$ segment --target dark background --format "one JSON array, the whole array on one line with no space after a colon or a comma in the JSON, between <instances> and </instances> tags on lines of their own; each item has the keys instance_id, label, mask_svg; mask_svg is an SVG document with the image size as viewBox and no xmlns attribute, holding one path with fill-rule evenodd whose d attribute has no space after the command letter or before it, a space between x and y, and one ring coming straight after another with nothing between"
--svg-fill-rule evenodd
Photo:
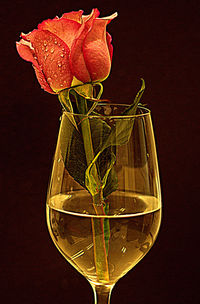
<instances>
[{"instance_id":1,"label":"dark background","mask_svg":"<svg viewBox=\"0 0 200 304\"><path fill-rule=\"evenodd\" d=\"M34 29L42 20L59 16L68 11L82 9L88 14L93 7L98 7L102 16L107 16L118 10L119 16L107 27L113 38L114 54L111 74L104 84L104 97L119 102L126 102L130 103L141 85L140 78L144 78L146 82L146 91L142 100L152 111L160 168L163 198L163 222L157 242L144 259L136 267L117 283L112 295L112 303L173 303L178 304L189 303L196 304L200 302L199 289L199 198L199 112L200 108L199 85L199 60L200 1L150 1L95 1L49 1L39 0L31 1L4 1L1 5L1 52L1 100L0 104L1 142L1 197L0 218L1 250L0 289L5 297L4 303L27 303L31 304L42 303L92 303L93 299L92 290L87 281L64 260L53 244L48 233L45 220L45 197L58 131L61 108L56 96L43 92L36 79L31 65L20 58L14 48L21 31L26 33Z\"/></svg>"}]
</instances>

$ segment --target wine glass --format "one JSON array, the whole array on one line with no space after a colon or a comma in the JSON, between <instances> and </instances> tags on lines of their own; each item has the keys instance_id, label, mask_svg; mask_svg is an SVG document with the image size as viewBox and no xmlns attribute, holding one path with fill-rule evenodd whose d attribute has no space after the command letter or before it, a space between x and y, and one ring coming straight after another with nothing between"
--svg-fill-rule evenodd
<instances>
[{"instance_id":1,"label":"wine glass","mask_svg":"<svg viewBox=\"0 0 200 304\"><path fill-rule=\"evenodd\" d=\"M159 175L155 143L150 111L142 106L138 107L136 115L124 115L128 106L108 103L98 105L92 115L72 114L64 111L62 116L47 198L47 222L50 235L56 247L67 261L88 280L94 290L94 303L103 304L110 303L111 292L116 282L130 270L143 258L153 245L159 230L161 219L161 197ZM89 153L84 144L87 139L91 145ZM87 124L87 128L83 129L83 123ZM88 162L88 154L92 157ZM95 193L95 184L97 189Z\"/></svg>"}]
</instances>

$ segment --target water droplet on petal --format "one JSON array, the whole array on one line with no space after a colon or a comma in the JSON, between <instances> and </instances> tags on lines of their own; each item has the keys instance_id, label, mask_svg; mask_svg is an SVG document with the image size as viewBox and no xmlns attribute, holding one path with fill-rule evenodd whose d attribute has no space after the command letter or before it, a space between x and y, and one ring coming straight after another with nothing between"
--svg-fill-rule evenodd
<instances>
[{"instance_id":1,"label":"water droplet on petal","mask_svg":"<svg viewBox=\"0 0 200 304\"><path fill-rule=\"evenodd\" d=\"M63 53L59 56L64 57L64 54Z\"/></svg>"},{"instance_id":2,"label":"water droplet on petal","mask_svg":"<svg viewBox=\"0 0 200 304\"><path fill-rule=\"evenodd\" d=\"M52 54L54 51L54 49L52 47L50 51Z\"/></svg>"},{"instance_id":3,"label":"water droplet on petal","mask_svg":"<svg viewBox=\"0 0 200 304\"><path fill-rule=\"evenodd\" d=\"M58 66L59 67L63 66L62 65L59 61Z\"/></svg>"},{"instance_id":4,"label":"water droplet on petal","mask_svg":"<svg viewBox=\"0 0 200 304\"><path fill-rule=\"evenodd\" d=\"M47 80L48 81L50 82L51 81L51 77L48 77Z\"/></svg>"},{"instance_id":5,"label":"water droplet on petal","mask_svg":"<svg viewBox=\"0 0 200 304\"><path fill-rule=\"evenodd\" d=\"M44 44L45 47L47 44L47 42L45 40L43 44Z\"/></svg>"},{"instance_id":6,"label":"water droplet on petal","mask_svg":"<svg viewBox=\"0 0 200 304\"><path fill-rule=\"evenodd\" d=\"M127 247L122 247L121 251L123 252L121 253L125 253L127 249L125 248Z\"/></svg>"},{"instance_id":7,"label":"water droplet on petal","mask_svg":"<svg viewBox=\"0 0 200 304\"><path fill-rule=\"evenodd\" d=\"M63 87L63 84L60 84L60 87Z\"/></svg>"},{"instance_id":8,"label":"water droplet on petal","mask_svg":"<svg viewBox=\"0 0 200 304\"><path fill-rule=\"evenodd\" d=\"M46 47L45 51L47 52L48 51L48 47Z\"/></svg>"},{"instance_id":9,"label":"water droplet on petal","mask_svg":"<svg viewBox=\"0 0 200 304\"><path fill-rule=\"evenodd\" d=\"M65 51L65 48L63 46L62 51Z\"/></svg>"},{"instance_id":10,"label":"water droplet on petal","mask_svg":"<svg viewBox=\"0 0 200 304\"><path fill-rule=\"evenodd\" d=\"M57 44L58 43L57 40L54 40L54 43Z\"/></svg>"}]
</instances>

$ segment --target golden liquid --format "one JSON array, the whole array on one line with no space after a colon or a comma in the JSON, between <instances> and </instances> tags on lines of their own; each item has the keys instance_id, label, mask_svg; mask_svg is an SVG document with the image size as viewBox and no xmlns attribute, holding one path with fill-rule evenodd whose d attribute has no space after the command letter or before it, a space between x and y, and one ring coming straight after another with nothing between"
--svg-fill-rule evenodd
<instances>
[{"instance_id":1,"label":"golden liquid","mask_svg":"<svg viewBox=\"0 0 200 304\"><path fill-rule=\"evenodd\" d=\"M55 244L64 257L81 273L90 281L96 284L98 280L95 263L94 250L91 219L109 221L110 233L107 258L109 275L109 281L105 284L113 284L137 264L149 250L155 241L160 226L161 216L160 203L155 197L132 194L126 194L126 197L122 192L117 191L109 197L109 211L108 216L95 216L94 209L90 197L85 193L80 191L75 194L70 195L60 194L55 196L50 199L47 205L47 221L50 234Z\"/></svg>"}]
</instances>

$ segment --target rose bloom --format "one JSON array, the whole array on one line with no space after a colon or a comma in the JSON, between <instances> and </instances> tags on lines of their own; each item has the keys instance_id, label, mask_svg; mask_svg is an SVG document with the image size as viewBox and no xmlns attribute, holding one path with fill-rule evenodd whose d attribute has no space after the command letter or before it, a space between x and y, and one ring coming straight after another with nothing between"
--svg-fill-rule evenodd
<instances>
[{"instance_id":1,"label":"rose bloom","mask_svg":"<svg viewBox=\"0 0 200 304\"><path fill-rule=\"evenodd\" d=\"M37 78L42 88L46 91L53 94L57 93L62 90L78 84L103 81L107 78L110 73L113 49L111 42L111 38L110 34L106 32L106 27L109 22L118 15L116 13L106 18L98 18L99 14L98 9L93 9L90 15L84 16L82 10L75 12L66 13L60 18L48 19L39 24L38 28L27 34L21 34L21 40L16 43L18 53L24 60L32 62Z\"/></svg>"}]
</instances>

